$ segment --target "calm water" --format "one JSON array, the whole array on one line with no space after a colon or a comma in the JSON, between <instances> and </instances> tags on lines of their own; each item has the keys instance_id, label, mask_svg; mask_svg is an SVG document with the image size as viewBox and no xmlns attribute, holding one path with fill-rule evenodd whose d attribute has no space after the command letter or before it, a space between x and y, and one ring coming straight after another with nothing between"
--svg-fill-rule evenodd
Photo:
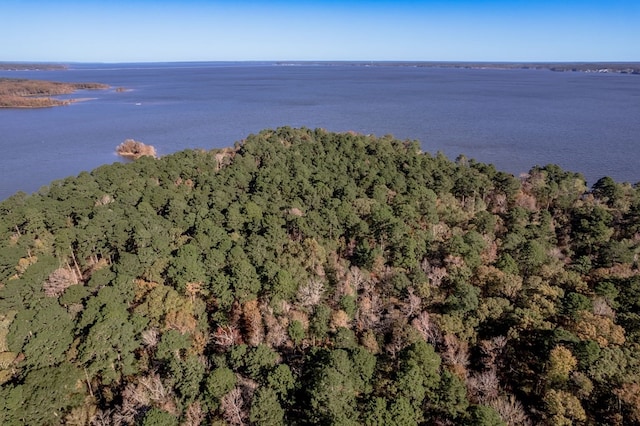
<instances>
[{"instance_id":1,"label":"calm water","mask_svg":"<svg viewBox=\"0 0 640 426\"><path fill-rule=\"evenodd\" d=\"M553 72L540 70L484 70L378 66L328 65L279 66L271 63L197 63L181 64L75 65L67 71L0 71L0 76L68 81L95 81L112 85L111 91L76 93L74 97L93 97L91 101L51 109L0 110L0 200L19 190L31 192L55 180L119 160L113 149L129 137L155 146L161 155L188 148L214 148L228 146L262 129L287 125L341 131L352 130L367 134L419 140L425 152L441 151L454 160L460 153L518 175L534 166L555 163L566 169L583 173L590 185L605 174L619 181L640 182L640 76ZM115 87L126 87L128 92L116 92Z\"/></svg>"}]
</instances>

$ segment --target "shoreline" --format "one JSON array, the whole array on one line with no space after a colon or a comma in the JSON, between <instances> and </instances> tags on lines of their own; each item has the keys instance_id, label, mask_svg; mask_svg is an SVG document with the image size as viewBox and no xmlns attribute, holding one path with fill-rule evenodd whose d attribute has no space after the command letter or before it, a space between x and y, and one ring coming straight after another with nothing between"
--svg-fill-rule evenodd
<instances>
[{"instance_id":1,"label":"shoreline","mask_svg":"<svg viewBox=\"0 0 640 426\"><path fill-rule=\"evenodd\" d=\"M273 64L280 66L301 66L305 65L332 66L343 65L377 67L407 67L430 68L440 68L488 70L546 70L556 72L610 73L640 75L640 62L477 62L455 61L277 61Z\"/></svg>"},{"instance_id":2,"label":"shoreline","mask_svg":"<svg viewBox=\"0 0 640 426\"><path fill-rule=\"evenodd\" d=\"M546 70L557 72L611 73L640 75L640 62L636 61L536 61L529 62L525 61L510 62L496 61L435 61L409 60L405 61L383 60L305 60L301 61L295 60L274 60L272 61L186 61L164 62L124 62L119 64L139 64L143 65L162 64L205 64L228 63L249 63L272 64L278 66L301 66L305 65L332 66L342 65L353 66L415 67L436 68L514 70ZM61 63L22 63L0 62L0 71L61 71L73 69L73 65Z\"/></svg>"}]
</instances>

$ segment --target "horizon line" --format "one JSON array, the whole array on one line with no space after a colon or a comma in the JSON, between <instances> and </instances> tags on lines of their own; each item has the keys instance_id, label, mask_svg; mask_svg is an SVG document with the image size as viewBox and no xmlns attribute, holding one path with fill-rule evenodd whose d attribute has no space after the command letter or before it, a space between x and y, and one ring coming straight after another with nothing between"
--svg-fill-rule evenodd
<instances>
[{"instance_id":1,"label":"horizon line","mask_svg":"<svg viewBox=\"0 0 640 426\"><path fill-rule=\"evenodd\" d=\"M400 63L449 64L510 64L517 65L540 64L613 64L618 65L631 64L635 65L640 64L640 60L551 60L547 61L535 60L530 61L524 60L428 60L412 59L408 60L396 59L320 59L245 59L223 60L193 59L195 60L150 60L128 61L80 61L76 60L64 61L57 60L53 61L41 60L0 60L0 64L49 64L53 65L76 64L130 64L147 63L151 64L156 63L365 63Z\"/></svg>"}]
</instances>

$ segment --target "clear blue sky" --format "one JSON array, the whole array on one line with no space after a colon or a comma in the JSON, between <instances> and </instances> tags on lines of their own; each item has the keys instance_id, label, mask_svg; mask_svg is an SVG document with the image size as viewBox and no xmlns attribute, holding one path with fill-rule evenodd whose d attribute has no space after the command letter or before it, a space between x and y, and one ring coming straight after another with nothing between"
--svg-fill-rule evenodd
<instances>
[{"instance_id":1,"label":"clear blue sky","mask_svg":"<svg viewBox=\"0 0 640 426\"><path fill-rule=\"evenodd\" d=\"M524 0L452 1L384 0L365 1L349 0L246 1L188 0L0 0L0 61L115 62L160 61L289 60L404 60L427 61L640 61L640 0Z\"/></svg>"}]
</instances>

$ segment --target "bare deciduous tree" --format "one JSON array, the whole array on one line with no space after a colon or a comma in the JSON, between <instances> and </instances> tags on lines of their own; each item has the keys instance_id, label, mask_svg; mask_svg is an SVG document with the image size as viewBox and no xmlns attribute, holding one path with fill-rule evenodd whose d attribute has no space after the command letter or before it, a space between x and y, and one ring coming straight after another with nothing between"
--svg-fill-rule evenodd
<instances>
[{"instance_id":1,"label":"bare deciduous tree","mask_svg":"<svg viewBox=\"0 0 640 426\"><path fill-rule=\"evenodd\" d=\"M324 292L324 285L322 281L316 278L312 278L304 285L300 287L297 294L297 298L303 306L308 307L314 306L318 304L321 300L322 296Z\"/></svg>"},{"instance_id":2,"label":"bare deciduous tree","mask_svg":"<svg viewBox=\"0 0 640 426\"><path fill-rule=\"evenodd\" d=\"M240 332L236 327L228 326L219 326L215 332L212 338L214 343L222 348L227 348L241 341Z\"/></svg>"},{"instance_id":3,"label":"bare deciduous tree","mask_svg":"<svg viewBox=\"0 0 640 426\"><path fill-rule=\"evenodd\" d=\"M59 297L69 286L76 285L80 282L76 272L69 268L63 268L65 267L54 270L43 284L43 289L46 296L51 297Z\"/></svg>"},{"instance_id":4,"label":"bare deciduous tree","mask_svg":"<svg viewBox=\"0 0 640 426\"><path fill-rule=\"evenodd\" d=\"M354 294L358 294L358 292L362 287L366 281L366 278L361 269L356 266L351 266L347 274L347 279L350 284Z\"/></svg>"},{"instance_id":5,"label":"bare deciduous tree","mask_svg":"<svg viewBox=\"0 0 640 426\"><path fill-rule=\"evenodd\" d=\"M114 421L112 420L113 410L98 410L95 414L90 423L91 426L110 426L114 425Z\"/></svg>"},{"instance_id":6,"label":"bare deciduous tree","mask_svg":"<svg viewBox=\"0 0 640 426\"><path fill-rule=\"evenodd\" d=\"M185 418L181 426L197 426L201 425L205 418L206 413L204 411L200 403L196 401L190 404L187 409L185 414Z\"/></svg>"},{"instance_id":7,"label":"bare deciduous tree","mask_svg":"<svg viewBox=\"0 0 640 426\"><path fill-rule=\"evenodd\" d=\"M152 375L140 378L139 383L146 392L150 400L154 402L163 402L169 395L159 375L157 374L152 374Z\"/></svg>"},{"instance_id":8,"label":"bare deciduous tree","mask_svg":"<svg viewBox=\"0 0 640 426\"><path fill-rule=\"evenodd\" d=\"M467 385L470 397L475 403L487 405L499 396L499 381L495 369L490 369L490 370L472 375L467 381Z\"/></svg>"},{"instance_id":9,"label":"bare deciduous tree","mask_svg":"<svg viewBox=\"0 0 640 426\"><path fill-rule=\"evenodd\" d=\"M159 334L158 330L154 328L151 328L146 330L141 333L142 340L146 347L153 348L157 345L159 338Z\"/></svg>"},{"instance_id":10,"label":"bare deciduous tree","mask_svg":"<svg viewBox=\"0 0 640 426\"><path fill-rule=\"evenodd\" d=\"M123 398L122 408L131 407L136 409L143 406L149 405L151 401L148 395L144 390L144 388L138 386L134 383L128 383L122 393L122 400Z\"/></svg>"},{"instance_id":11,"label":"bare deciduous tree","mask_svg":"<svg viewBox=\"0 0 640 426\"><path fill-rule=\"evenodd\" d=\"M288 338L287 329L287 318L283 317L279 318L274 315L273 310L268 303L262 303L260 307L261 309L263 321L266 329L265 343L272 347L278 347L284 344Z\"/></svg>"},{"instance_id":12,"label":"bare deciduous tree","mask_svg":"<svg viewBox=\"0 0 640 426\"><path fill-rule=\"evenodd\" d=\"M483 358L483 363L489 368L493 368L497 365L497 361L499 357L502 353L507 343L507 336L497 336L489 340L485 340L481 341L479 345L482 352Z\"/></svg>"},{"instance_id":13,"label":"bare deciduous tree","mask_svg":"<svg viewBox=\"0 0 640 426\"><path fill-rule=\"evenodd\" d=\"M428 273L429 282L432 287L440 287L441 284L444 278L448 276L448 273L445 267L432 267Z\"/></svg>"},{"instance_id":14,"label":"bare deciduous tree","mask_svg":"<svg viewBox=\"0 0 640 426\"><path fill-rule=\"evenodd\" d=\"M502 396L490 402L490 406L496 410L504 422L509 426L530 426L531 423L522 404L513 397L515 396L512 395L508 396Z\"/></svg>"},{"instance_id":15,"label":"bare deciduous tree","mask_svg":"<svg viewBox=\"0 0 640 426\"><path fill-rule=\"evenodd\" d=\"M406 301L402 309L405 314L407 318L411 318L416 312L419 312L422 303L422 299L417 295L415 293L413 287L409 287L407 296Z\"/></svg>"},{"instance_id":16,"label":"bare deciduous tree","mask_svg":"<svg viewBox=\"0 0 640 426\"><path fill-rule=\"evenodd\" d=\"M220 409L223 415L224 420L228 423L235 426L243 426L246 422L246 411L243 406L244 404L244 400L242 392L239 387L236 387L222 398Z\"/></svg>"},{"instance_id":17,"label":"bare deciduous tree","mask_svg":"<svg viewBox=\"0 0 640 426\"><path fill-rule=\"evenodd\" d=\"M107 424L120 425L129 425L135 423L135 418L142 407L147 406L150 401L146 395L138 390L135 384L129 383L122 392L122 405L112 412L111 417L112 422Z\"/></svg>"},{"instance_id":18,"label":"bare deciduous tree","mask_svg":"<svg viewBox=\"0 0 640 426\"><path fill-rule=\"evenodd\" d=\"M468 343L459 339L453 334L446 334L443 339L444 349L441 355L442 355L443 361L453 367L454 371L462 378L466 378L468 373L467 369L469 362L469 358Z\"/></svg>"},{"instance_id":19,"label":"bare deciduous tree","mask_svg":"<svg viewBox=\"0 0 640 426\"><path fill-rule=\"evenodd\" d=\"M614 319L615 315L615 311L610 307L605 298L601 297L596 297L593 302L593 313L597 315L604 316Z\"/></svg>"},{"instance_id":20,"label":"bare deciduous tree","mask_svg":"<svg viewBox=\"0 0 640 426\"><path fill-rule=\"evenodd\" d=\"M440 334L436 324L431 320L430 315L427 311L423 311L412 320L411 324L415 329L419 331L423 338L430 344L435 345L439 342L440 338Z\"/></svg>"},{"instance_id":21,"label":"bare deciduous tree","mask_svg":"<svg viewBox=\"0 0 640 426\"><path fill-rule=\"evenodd\" d=\"M363 292L358 301L358 308L355 317L356 321L356 325L359 330L365 330L374 328L379 324L382 316L383 309L383 305L377 290L370 284L365 286Z\"/></svg>"}]
</instances>

